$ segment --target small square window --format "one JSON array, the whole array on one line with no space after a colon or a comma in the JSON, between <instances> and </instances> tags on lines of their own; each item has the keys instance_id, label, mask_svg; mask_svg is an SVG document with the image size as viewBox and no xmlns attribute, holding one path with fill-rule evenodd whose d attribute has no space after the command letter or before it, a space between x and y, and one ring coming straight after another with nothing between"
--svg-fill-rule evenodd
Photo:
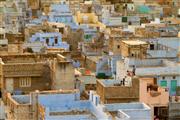
<instances>
[{"instance_id":1,"label":"small square window","mask_svg":"<svg viewBox=\"0 0 180 120\"><path fill-rule=\"evenodd\" d=\"M164 81L165 77L165 76L163 76L162 78Z\"/></svg>"},{"instance_id":2,"label":"small square window","mask_svg":"<svg viewBox=\"0 0 180 120\"><path fill-rule=\"evenodd\" d=\"M164 81L164 80L160 82L161 87L167 87L167 81Z\"/></svg>"},{"instance_id":3,"label":"small square window","mask_svg":"<svg viewBox=\"0 0 180 120\"><path fill-rule=\"evenodd\" d=\"M120 47L120 45L117 45L118 50Z\"/></svg>"},{"instance_id":4,"label":"small square window","mask_svg":"<svg viewBox=\"0 0 180 120\"><path fill-rule=\"evenodd\" d=\"M176 76L173 76L173 79L176 79Z\"/></svg>"}]
</instances>

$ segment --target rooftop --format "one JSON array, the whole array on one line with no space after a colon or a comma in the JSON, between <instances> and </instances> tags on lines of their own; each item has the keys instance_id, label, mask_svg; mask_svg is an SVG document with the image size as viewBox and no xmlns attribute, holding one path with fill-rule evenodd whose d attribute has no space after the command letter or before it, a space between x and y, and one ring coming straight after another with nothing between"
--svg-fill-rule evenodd
<instances>
[{"instance_id":1,"label":"rooftop","mask_svg":"<svg viewBox=\"0 0 180 120\"><path fill-rule=\"evenodd\" d=\"M115 103L113 104L105 104L105 107L106 111L110 112L115 118L115 119L120 120L124 120L128 119L133 120L151 120L151 111L150 106L149 108L146 104L142 103ZM112 114L116 113L115 114L115 115Z\"/></svg>"},{"instance_id":2,"label":"rooftop","mask_svg":"<svg viewBox=\"0 0 180 120\"><path fill-rule=\"evenodd\" d=\"M96 106L93 101L87 100L80 100L80 94L77 90L71 91L65 91L61 90L63 91L52 91L36 92L32 93L29 95L18 95L12 96L12 100L22 105L25 104L27 104L33 102L31 99L34 98L29 96L31 96L38 95L37 100L39 104L39 107L43 107L45 111L44 110L46 118L47 119L55 119L53 118L64 120L80 119L97 120L101 119L106 120L108 120L108 115L103 111L102 106Z\"/></svg>"},{"instance_id":3,"label":"rooftop","mask_svg":"<svg viewBox=\"0 0 180 120\"><path fill-rule=\"evenodd\" d=\"M129 45L146 45L148 43L143 41L137 40L124 40L123 42Z\"/></svg>"},{"instance_id":4,"label":"rooftop","mask_svg":"<svg viewBox=\"0 0 180 120\"><path fill-rule=\"evenodd\" d=\"M136 74L139 76L151 76L166 75L180 75L180 66L179 65L177 66L173 66L159 67L144 68L137 68L136 70Z\"/></svg>"},{"instance_id":5,"label":"rooftop","mask_svg":"<svg viewBox=\"0 0 180 120\"><path fill-rule=\"evenodd\" d=\"M115 103L111 104L105 104L105 109L110 112L115 111L117 111L121 109L122 110L146 110L150 109L146 104L142 103Z\"/></svg>"},{"instance_id":6,"label":"rooftop","mask_svg":"<svg viewBox=\"0 0 180 120\"><path fill-rule=\"evenodd\" d=\"M127 78L126 77L126 82L129 82L124 85L126 86L121 85L121 81L123 80L116 80L112 79L106 80L99 80L100 83L105 87L120 87L121 86L126 87L130 87L131 83L131 79Z\"/></svg>"},{"instance_id":7,"label":"rooftop","mask_svg":"<svg viewBox=\"0 0 180 120\"><path fill-rule=\"evenodd\" d=\"M51 7L51 12L55 12L66 13L70 13L70 10L68 5L66 4L52 4Z\"/></svg>"}]
</instances>

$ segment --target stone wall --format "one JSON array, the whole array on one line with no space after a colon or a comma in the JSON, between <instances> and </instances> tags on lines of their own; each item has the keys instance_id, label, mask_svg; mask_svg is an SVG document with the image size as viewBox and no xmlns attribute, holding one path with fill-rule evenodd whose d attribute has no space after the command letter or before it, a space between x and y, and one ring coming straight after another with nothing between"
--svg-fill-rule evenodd
<instances>
[{"instance_id":1,"label":"stone wall","mask_svg":"<svg viewBox=\"0 0 180 120\"><path fill-rule=\"evenodd\" d=\"M100 95L101 101L104 103L115 103L132 102L139 101L139 80L140 79L136 78L132 80L132 86L108 86L108 87L103 84L102 82L98 81L97 82L97 94Z\"/></svg>"},{"instance_id":2,"label":"stone wall","mask_svg":"<svg viewBox=\"0 0 180 120\"><path fill-rule=\"evenodd\" d=\"M33 116L33 112L31 110L31 105L29 104L20 104L15 101L11 96L9 93L7 96L7 119L16 119L21 120L19 119L24 120L22 119L30 120L34 120Z\"/></svg>"},{"instance_id":3,"label":"stone wall","mask_svg":"<svg viewBox=\"0 0 180 120\"><path fill-rule=\"evenodd\" d=\"M75 73L74 69L71 63L69 62L54 60L53 70L52 72L53 76L52 87L54 89L61 89L65 90L63 89L68 90L68 89L70 90L74 89Z\"/></svg>"}]
</instances>

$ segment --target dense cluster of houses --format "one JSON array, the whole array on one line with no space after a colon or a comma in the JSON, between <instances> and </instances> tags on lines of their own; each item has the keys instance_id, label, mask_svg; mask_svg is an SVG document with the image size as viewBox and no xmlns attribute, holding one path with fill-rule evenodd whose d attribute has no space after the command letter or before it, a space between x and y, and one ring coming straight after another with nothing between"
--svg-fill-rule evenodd
<instances>
[{"instance_id":1,"label":"dense cluster of houses","mask_svg":"<svg viewBox=\"0 0 180 120\"><path fill-rule=\"evenodd\" d=\"M0 119L17 120L180 120L180 0L80 0L0 0L0 86L1 90L0 113Z\"/></svg>"}]
</instances>

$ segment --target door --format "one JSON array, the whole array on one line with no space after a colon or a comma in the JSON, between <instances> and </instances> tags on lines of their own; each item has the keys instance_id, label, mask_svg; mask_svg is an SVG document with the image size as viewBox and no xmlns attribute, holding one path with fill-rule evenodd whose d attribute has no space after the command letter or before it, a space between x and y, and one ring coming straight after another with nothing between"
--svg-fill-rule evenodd
<instances>
[{"instance_id":1,"label":"door","mask_svg":"<svg viewBox=\"0 0 180 120\"><path fill-rule=\"evenodd\" d=\"M6 89L7 91L12 93L13 91L13 87L14 89L13 85L14 87L13 82L13 78L6 78L5 83L6 81Z\"/></svg>"},{"instance_id":2,"label":"door","mask_svg":"<svg viewBox=\"0 0 180 120\"><path fill-rule=\"evenodd\" d=\"M161 82L160 80L160 86L166 88L167 86L167 81L166 80L162 80Z\"/></svg>"},{"instance_id":3,"label":"door","mask_svg":"<svg viewBox=\"0 0 180 120\"><path fill-rule=\"evenodd\" d=\"M171 80L171 87L170 91L171 95L175 95L176 93L177 81L178 80Z\"/></svg>"}]
</instances>

